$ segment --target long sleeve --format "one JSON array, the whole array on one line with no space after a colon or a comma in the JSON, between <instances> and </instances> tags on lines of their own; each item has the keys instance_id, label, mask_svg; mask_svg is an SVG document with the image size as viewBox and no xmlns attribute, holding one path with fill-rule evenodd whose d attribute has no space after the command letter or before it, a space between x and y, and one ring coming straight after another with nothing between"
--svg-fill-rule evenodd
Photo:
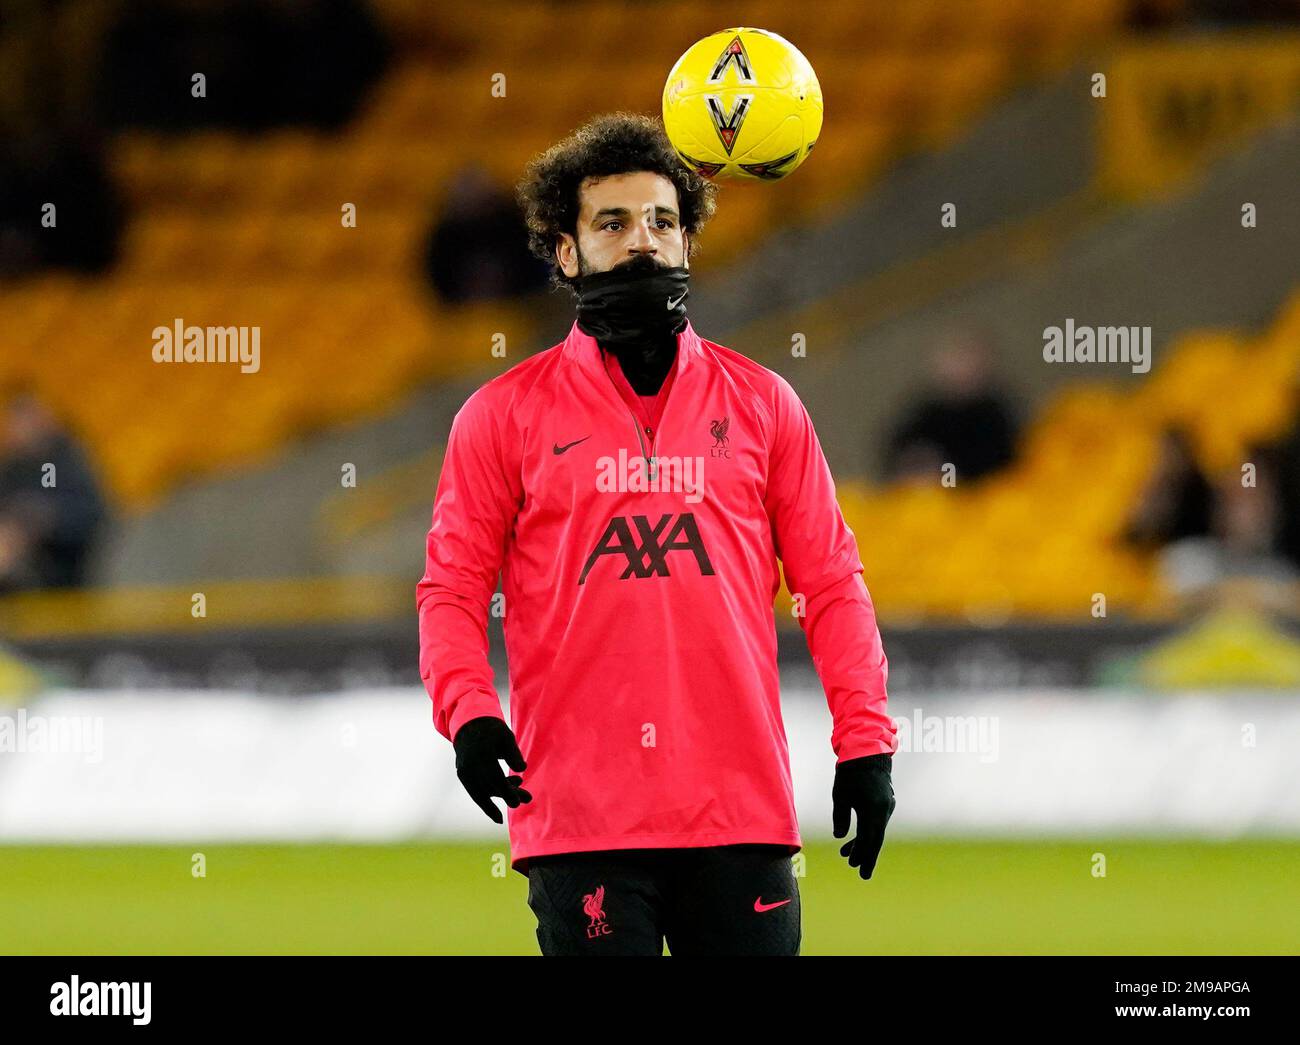
<instances>
[{"instance_id":1,"label":"long sleeve","mask_svg":"<svg viewBox=\"0 0 1300 1045\"><path fill-rule=\"evenodd\" d=\"M491 404L486 393L490 385L473 394L453 419L434 502L431 527L427 537L425 574L417 586L421 675L433 705L433 719L436 730L451 740L465 721L487 715L503 718L488 657L488 612L516 515L523 500L518 465L512 467L503 451L501 426L508 421L509 411Z\"/></svg>"},{"instance_id":2,"label":"long sleeve","mask_svg":"<svg viewBox=\"0 0 1300 1045\"><path fill-rule=\"evenodd\" d=\"M887 711L887 663L870 595L860 575L854 573L808 600L802 626L833 717L832 746L839 762L876 754L892 754L897 748L897 729Z\"/></svg>"},{"instance_id":3,"label":"long sleeve","mask_svg":"<svg viewBox=\"0 0 1300 1045\"><path fill-rule=\"evenodd\" d=\"M808 413L791 386L778 375L766 502L776 549L790 593L804 598L804 614L799 618L833 718L832 746L839 761L896 750L896 728L887 713L887 665L871 599L861 577L862 567L855 538L837 503L833 478Z\"/></svg>"}]
</instances>

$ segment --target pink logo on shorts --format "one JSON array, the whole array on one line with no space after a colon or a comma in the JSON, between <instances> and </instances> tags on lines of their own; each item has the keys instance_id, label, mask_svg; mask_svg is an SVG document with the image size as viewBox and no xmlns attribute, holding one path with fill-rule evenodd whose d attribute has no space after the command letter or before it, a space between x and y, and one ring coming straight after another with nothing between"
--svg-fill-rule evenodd
<instances>
[{"instance_id":1,"label":"pink logo on shorts","mask_svg":"<svg viewBox=\"0 0 1300 1045\"><path fill-rule=\"evenodd\" d=\"M590 920L587 930L587 938L593 938L611 934L612 930L606 922L606 915L603 909L603 904L605 893L605 888L602 884L592 893L583 896L583 910Z\"/></svg>"}]
</instances>

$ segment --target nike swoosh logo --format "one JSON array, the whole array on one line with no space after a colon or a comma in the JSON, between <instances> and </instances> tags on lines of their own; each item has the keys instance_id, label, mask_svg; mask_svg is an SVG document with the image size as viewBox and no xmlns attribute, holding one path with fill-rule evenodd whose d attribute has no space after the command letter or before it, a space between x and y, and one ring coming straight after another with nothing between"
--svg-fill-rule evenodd
<instances>
[{"instance_id":1,"label":"nike swoosh logo","mask_svg":"<svg viewBox=\"0 0 1300 1045\"><path fill-rule=\"evenodd\" d=\"M791 902L791 899L784 900L769 904L763 904L761 896L755 899L754 910L759 913L763 913L780 907Z\"/></svg>"},{"instance_id":2,"label":"nike swoosh logo","mask_svg":"<svg viewBox=\"0 0 1300 1045\"><path fill-rule=\"evenodd\" d=\"M590 435L561 446L558 444L553 444L553 453L556 455L561 455L574 446L590 438Z\"/></svg>"},{"instance_id":3,"label":"nike swoosh logo","mask_svg":"<svg viewBox=\"0 0 1300 1045\"><path fill-rule=\"evenodd\" d=\"M667 303L667 310L673 310L683 300L687 293L685 292L675 300L669 299Z\"/></svg>"}]
</instances>

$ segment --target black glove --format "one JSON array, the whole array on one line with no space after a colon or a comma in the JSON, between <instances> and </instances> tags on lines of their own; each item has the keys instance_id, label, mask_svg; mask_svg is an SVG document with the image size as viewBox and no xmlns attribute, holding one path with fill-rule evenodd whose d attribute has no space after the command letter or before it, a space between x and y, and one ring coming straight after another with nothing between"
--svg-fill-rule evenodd
<instances>
[{"instance_id":1,"label":"black glove","mask_svg":"<svg viewBox=\"0 0 1300 1045\"><path fill-rule=\"evenodd\" d=\"M522 778L516 775L506 776L500 767L499 760L505 760L510 769L522 773L526 765L513 733L502 719L490 715L472 719L461 726L454 737L457 776L472 799L497 824L503 823L502 814L491 798L502 797L508 807L513 808L532 801L532 795L521 787Z\"/></svg>"},{"instance_id":2,"label":"black glove","mask_svg":"<svg viewBox=\"0 0 1300 1045\"><path fill-rule=\"evenodd\" d=\"M850 829L850 813L857 813L857 835L841 847L841 856L847 856L850 867L858 867L861 879L870 879L883 844L885 829L896 805L891 779L892 755L880 754L845 761L837 764L833 788L833 830L835 838L844 838Z\"/></svg>"}]
</instances>

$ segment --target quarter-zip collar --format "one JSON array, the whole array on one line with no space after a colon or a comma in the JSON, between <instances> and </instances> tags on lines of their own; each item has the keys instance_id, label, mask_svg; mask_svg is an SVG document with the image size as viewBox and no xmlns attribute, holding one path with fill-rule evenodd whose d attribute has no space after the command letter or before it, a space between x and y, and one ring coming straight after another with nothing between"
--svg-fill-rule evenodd
<instances>
[{"instance_id":1,"label":"quarter-zip collar","mask_svg":"<svg viewBox=\"0 0 1300 1045\"><path fill-rule=\"evenodd\" d=\"M597 340L579 329L576 320L562 348L563 357L577 365L591 380L609 387L610 394L621 401L635 434L639 451L648 463L651 479L656 476L655 449L666 410L675 398L667 394L667 389L680 383L680 379L703 357L702 345L689 320L677 336L678 342L676 359L665 380L661 393L658 426L647 426L641 418L640 413L620 392L618 385L609 371Z\"/></svg>"},{"instance_id":2,"label":"quarter-zip collar","mask_svg":"<svg viewBox=\"0 0 1300 1045\"><path fill-rule=\"evenodd\" d=\"M622 370L619 360L607 352L603 360L606 370L624 401L642 419L643 425L657 431L668 396L676 378L675 368L670 367L659 390L655 395L643 397L636 392ZM647 435L654 435L652 430Z\"/></svg>"},{"instance_id":3,"label":"quarter-zip collar","mask_svg":"<svg viewBox=\"0 0 1300 1045\"><path fill-rule=\"evenodd\" d=\"M600 348L595 338L581 331L575 321L564 343L562 351L564 357L577 363L595 380L607 382ZM677 354L672 373L679 377L690 366L699 361L703 355L701 340L694 330L688 318L684 327L677 335Z\"/></svg>"}]
</instances>

